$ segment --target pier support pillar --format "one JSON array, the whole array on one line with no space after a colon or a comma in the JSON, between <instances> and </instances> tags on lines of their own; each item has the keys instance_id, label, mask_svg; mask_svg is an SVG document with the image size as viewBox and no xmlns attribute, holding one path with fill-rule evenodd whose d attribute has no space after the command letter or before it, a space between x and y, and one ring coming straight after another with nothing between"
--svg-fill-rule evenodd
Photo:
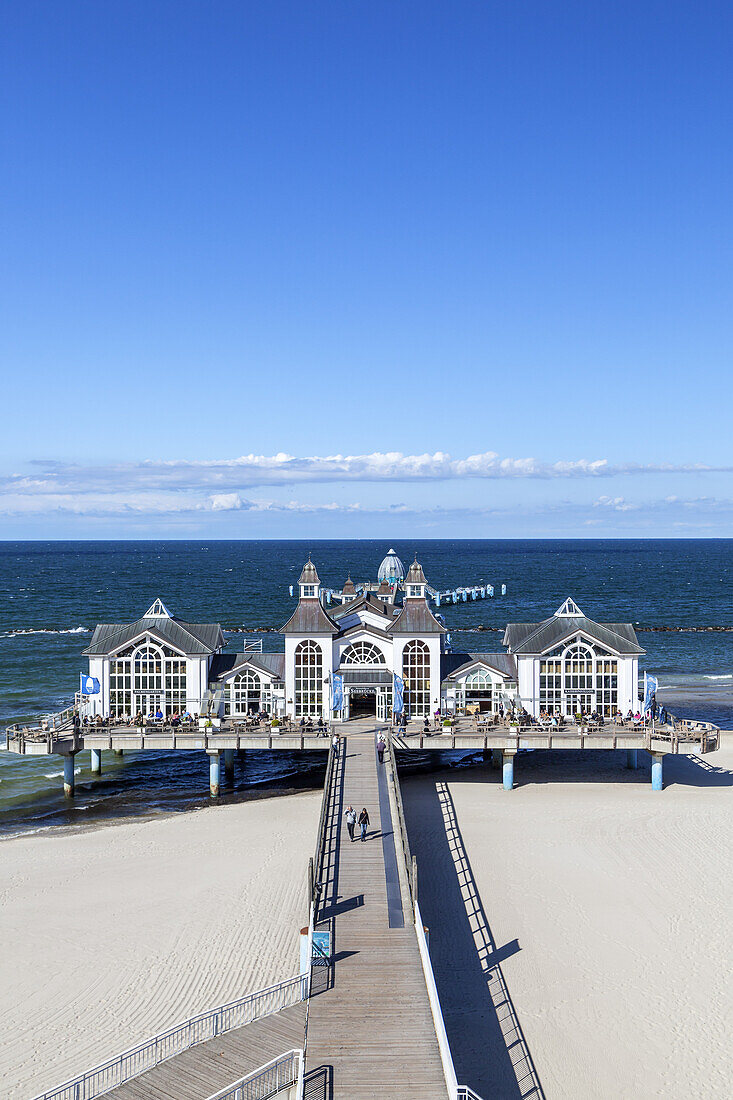
<instances>
[{"instance_id":1,"label":"pier support pillar","mask_svg":"<svg viewBox=\"0 0 733 1100\"><path fill-rule=\"evenodd\" d=\"M512 790L514 785L514 760L515 754L504 752L502 762L503 784L504 790Z\"/></svg>"},{"instance_id":2,"label":"pier support pillar","mask_svg":"<svg viewBox=\"0 0 733 1100\"><path fill-rule=\"evenodd\" d=\"M491 749L491 763L493 768L497 769L501 768L503 763L502 758L503 754L501 749Z\"/></svg>"},{"instance_id":3,"label":"pier support pillar","mask_svg":"<svg viewBox=\"0 0 733 1100\"><path fill-rule=\"evenodd\" d=\"M119 757L123 757L123 750L121 749L115 749L114 752L115 756Z\"/></svg>"},{"instance_id":4,"label":"pier support pillar","mask_svg":"<svg viewBox=\"0 0 733 1100\"><path fill-rule=\"evenodd\" d=\"M651 775L652 791L663 791L663 764L664 754L654 753L652 756Z\"/></svg>"},{"instance_id":5,"label":"pier support pillar","mask_svg":"<svg viewBox=\"0 0 733 1100\"><path fill-rule=\"evenodd\" d=\"M102 755L101 750L95 749L90 749L91 767L91 773L97 775L101 775L102 769Z\"/></svg>"},{"instance_id":6,"label":"pier support pillar","mask_svg":"<svg viewBox=\"0 0 733 1100\"><path fill-rule=\"evenodd\" d=\"M74 766L75 754L71 754L63 756L64 797L73 799L75 791L75 783Z\"/></svg>"},{"instance_id":7,"label":"pier support pillar","mask_svg":"<svg viewBox=\"0 0 733 1100\"><path fill-rule=\"evenodd\" d=\"M224 765L225 781L228 786L233 787L234 781L235 760L234 755L235 750L231 749L224 750Z\"/></svg>"},{"instance_id":8,"label":"pier support pillar","mask_svg":"<svg viewBox=\"0 0 733 1100\"><path fill-rule=\"evenodd\" d=\"M208 752L210 764L210 794L212 798L219 797L220 791L221 751Z\"/></svg>"},{"instance_id":9,"label":"pier support pillar","mask_svg":"<svg viewBox=\"0 0 733 1100\"><path fill-rule=\"evenodd\" d=\"M627 749L627 758L626 765L627 769L631 769L636 770L638 767L638 749Z\"/></svg>"}]
</instances>

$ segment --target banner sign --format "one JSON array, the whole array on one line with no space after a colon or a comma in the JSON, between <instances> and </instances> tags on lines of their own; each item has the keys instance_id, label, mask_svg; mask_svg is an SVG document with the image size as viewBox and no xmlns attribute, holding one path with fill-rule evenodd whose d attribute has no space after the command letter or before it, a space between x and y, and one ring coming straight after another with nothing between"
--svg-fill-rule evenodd
<instances>
[{"instance_id":1,"label":"banner sign","mask_svg":"<svg viewBox=\"0 0 733 1100\"><path fill-rule=\"evenodd\" d=\"M404 707L404 680L396 674L394 674L394 685L393 708L393 712L397 714L402 714Z\"/></svg>"},{"instance_id":2,"label":"banner sign","mask_svg":"<svg viewBox=\"0 0 733 1100\"><path fill-rule=\"evenodd\" d=\"M342 710L344 705L343 692L343 676L339 674L334 674L332 681L332 710Z\"/></svg>"},{"instance_id":3,"label":"banner sign","mask_svg":"<svg viewBox=\"0 0 733 1100\"><path fill-rule=\"evenodd\" d=\"M654 707L655 703L655 695L658 688L658 681L657 677L645 673L645 692L643 709L645 713Z\"/></svg>"}]
</instances>

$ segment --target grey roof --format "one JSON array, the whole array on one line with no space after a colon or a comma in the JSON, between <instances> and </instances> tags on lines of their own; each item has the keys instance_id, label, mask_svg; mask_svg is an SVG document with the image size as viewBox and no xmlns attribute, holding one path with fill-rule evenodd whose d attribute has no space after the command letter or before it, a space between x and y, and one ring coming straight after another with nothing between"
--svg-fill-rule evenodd
<instances>
[{"instance_id":1,"label":"grey roof","mask_svg":"<svg viewBox=\"0 0 733 1100\"><path fill-rule=\"evenodd\" d=\"M392 589L390 585L386 580L382 580L376 594L380 597L385 596L391 596L392 592Z\"/></svg>"},{"instance_id":2,"label":"grey roof","mask_svg":"<svg viewBox=\"0 0 733 1100\"><path fill-rule=\"evenodd\" d=\"M507 625L502 643L509 647L513 653L538 654L546 652L580 631L584 633L604 647L619 653L636 655L646 652L639 646L633 625L629 623L596 623L585 615L573 616L564 615L551 617L540 623L511 623Z\"/></svg>"},{"instance_id":3,"label":"grey roof","mask_svg":"<svg viewBox=\"0 0 733 1100\"><path fill-rule=\"evenodd\" d=\"M432 633L446 633L446 629L434 616L424 599L407 599L400 613L390 627L390 633L407 633L411 634Z\"/></svg>"},{"instance_id":4,"label":"grey roof","mask_svg":"<svg viewBox=\"0 0 733 1100\"><path fill-rule=\"evenodd\" d=\"M379 598L373 593L369 592L358 596L349 602L336 606L329 612L331 618L337 621L349 614L358 613L359 610L365 610L381 616L391 618L392 616L393 605Z\"/></svg>"},{"instance_id":5,"label":"grey roof","mask_svg":"<svg viewBox=\"0 0 733 1100\"><path fill-rule=\"evenodd\" d=\"M441 679L443 680L460 674L479 662L499 673L507 680L517 680L516 660L513 655L505 653L475 653L453 652L441 654Z\"/></svg>"},{"instance_id":6,"label":"grey roof","mask_svg":"<svg viewBox=\"0 0 733 1100\"><path fill-rule=\"evenodd\" d=\"M136 638L148 632L161 642L187 655L209 655L224 646L225 642L220 624L194 624L166 616L157 618L146 616L128 624L97 624L89 644L83 652L87 655L108 655L124 648Z\"/></svg>"},{"instance_id":7,"label":"grey roof","mask_svg":"<svg viewBox=\"0 0 733 1100\"><path fill-rule=\"evenodd\" d=\"M209 682L226 679L230 675L245 668L250 667L273 675L280 679L284 679L285 669L285 653L264 653L248 651L244 653L227 653L216 655L212 660L209 675Z\"/></svg>"},{"instance_id":8,"label":"grey roof","mask_svg":"<svg viewBox=\"0 0 733 1100\"><path fill-rule=\"evenodd\" d=\"M422 567L416 557L408 571L405 581L406 584L426 584L427 582Z\"/></svg>"},{"instance_id":9,"label":"grey roof","mask_svg":"<svg viewBox=\"0 0 733 1100\"><path fill-rule=\"evenodd\" d=\"M308 561L303 567L299 580L299 584L319 584L320 580L315 566L310 559Z\"/></svg>"},{"instance_id":10,"label":"grey roof","mask_svg":"<svg viewBox=\"0 0 733 1100\"><path fill-rule=\"evenodd\" d=\"M356 595L356 590L352 580L349 574L341 592L345 595Z\"/></svg>"},{"instance_id":11,"label":"grey roof","mask_svg":"<svg viewBox=\"0 0 733 1100\"><path fill-rule=\"evenodd\" d=\"M377 627L369 623L364 623L359 621L344 628L339 631L339 637L346 637L354 633L364 632L369 633L384 639L391 639L391 634L389 628L383 628Z\"/></svg>"},{"instance_id":12,"label":"grey roof","mask_svg":"<svg viewBox=\"0 0 733 1100\"><path fill-rule=\"evenodd\" d=\"M344 684L392 684L393 677L391 672L385 669L375 670L364 670L360 671L351 669L338 673L343 676Z\"/></svg>"},{"instance_id":13,"label":"grey roof","mask_svg":"<svg viewBox=\"0 0 733 1100\"><path fill-rule=\"evenodd\" d=\"M291 617L281 628L281 633L316 634L338 634L338 628L336 624L324 610L319 599L313 598L307 598L299 601Z\"/></svg>"}]
</instances>

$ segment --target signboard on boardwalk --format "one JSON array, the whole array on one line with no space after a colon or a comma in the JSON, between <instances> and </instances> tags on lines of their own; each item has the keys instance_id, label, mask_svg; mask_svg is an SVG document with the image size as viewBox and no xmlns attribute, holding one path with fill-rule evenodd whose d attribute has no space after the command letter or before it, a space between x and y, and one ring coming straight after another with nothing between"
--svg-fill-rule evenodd
<instances>
[{"instance_id":1,"label":"signboard on boardwalk","mask_svg":"<svg viewBox=\"0 0 733 1100\"><path fill-rule=\"evenodd\" d=\"M312 965L324 965L328 964L331 954L331 931L314 931L312 939Z\"/></svg>"}]
</instances>

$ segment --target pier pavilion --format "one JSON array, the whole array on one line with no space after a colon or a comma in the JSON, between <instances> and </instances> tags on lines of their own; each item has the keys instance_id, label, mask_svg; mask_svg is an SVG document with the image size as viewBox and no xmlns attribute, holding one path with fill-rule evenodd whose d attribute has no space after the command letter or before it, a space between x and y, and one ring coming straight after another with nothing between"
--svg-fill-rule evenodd
<instances>
[{"instance_id":1,"label":"pier pavilion","mask_svg":"<svg viewBox=\"0 0 733 1100\"><path fill-rule=\"evenodd\" d=\"M392 549L379 567L377 583L363 582L358 592L349 575L336 603L326 606L316 565L309 559L299 576L297 605L281 629L283 648L279 653L225 653L225 638L219 623L195 624L173 616L159 598L138 620L127 624L98 624L85 652L89 659L89 674L99 682L99 692L83 700L87 716L133 721L139 716L203 715L224 721L263 712L273 717L343 722L362 717L390 723L395 712L423 720L437 714L494 713L520 706L535 719L543 713L571 716L596 712L606 718L638 708L637 689L641 649L631 623L598 623L588 617L570 597L549 618L537 623L509 623L504 634L505 652L457 652L451 646L443 617L431 608L428 581L417 559L406 571Z\"/></svg>"}]
</instances>

